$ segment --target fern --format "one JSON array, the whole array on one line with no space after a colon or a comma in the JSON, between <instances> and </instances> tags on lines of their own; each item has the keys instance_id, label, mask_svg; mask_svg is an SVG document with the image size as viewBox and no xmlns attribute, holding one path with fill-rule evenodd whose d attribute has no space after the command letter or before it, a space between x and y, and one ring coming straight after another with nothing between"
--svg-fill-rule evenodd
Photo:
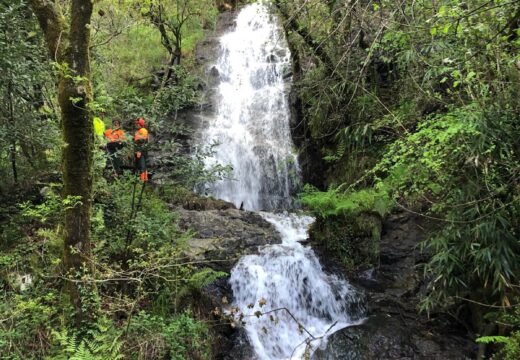
<instances>
[{"instance_id":1,"label":"fern","mask_svg":"<svg viewBox=\"0 0 520 360\"><path fill-rule=\"evenodd\" d=\"M210 284L219 278L227 275L227 273L219 271L215 271L210 268L205 268L193 274L188 281L191 288L195 290L199 290L206 286L206 285Z\"/></svg>"},{"instance_id":2,"label":"fern","mask_svg":"<svg viewBox=\"0 0 520 360\"><path fill-rule=\"evenodd\" d=\"M303 194L300 195L302 202L308 206L320 216L324 217L341 215L354 216L362 212L373 212L377 213L382 217L386 215L391 209L393 204L393 200L389 196L387 192L382 186L376 189L365 189L358 191L345 193L341 192L336 189L332 189L326 192L318 191L310 186L306 186Z\"/></svg>"},{"instance_id":3,"label":"fern","mask_svg":"<svg viewBox=\"0 0 520 360\"><path fill-rule=\"evenodd\" d=\"M327 162L334 162L339 160L344 156L346 149L346 143L344 138L340 138L337 148L334 154L323 157L323 160Z\"/></svg>"},{"instance_id":4,"label":"fern","mask_svg":"<svg viewBox=\"0 0 520 360\"><path fill-rule=\"evenodd\" d=\"M114 335L109 328L100 325L98 329L88 332L88 336L81 339L77 332L70 333L65 329L59 332L54 331L53 335L60 345L60 349L58 354L51 358L51 360L119 360L123 358L121 351L123 343L120 339L120 334Z\"/></svg>"},{"instance_id":5,"label":"fern","mask_svg":"<svg viewBox=\"0 0 520 360\"><path fill-rule=\"evenodd\" d=\"M520 358L520 332L518 331L512 333L510 337L502 336L486 336L477 338L476 341L478 343L491 344L489 343L500 344L504 347L498 352L498 358L506 360L515 360Z\"/></svg>"}]
</instances>

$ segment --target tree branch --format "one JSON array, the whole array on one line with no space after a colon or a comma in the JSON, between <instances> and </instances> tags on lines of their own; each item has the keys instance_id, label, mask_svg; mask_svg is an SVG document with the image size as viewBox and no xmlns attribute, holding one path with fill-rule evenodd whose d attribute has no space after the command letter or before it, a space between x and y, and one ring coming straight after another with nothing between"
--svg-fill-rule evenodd
<instances>
[{"instance_id":1,"label":"tree branch","mask_svg":"<svg viewBox=\"0 0 520 360\"><path fill-rule=\"evenodd\" d=\"M50 55L56 62L61 62L63 58L63 53L64 45L63 47L65 27L64 19L53 1L49 0L31 0L31 5L34 12L43 31Z\"/></svg>"},{"instance_id":2,"label":"tree branch","mask_svg":"<svg viewBox=\"0 0 520 360\"><path fill-rule=\"evenodd\" d=\"M311 35L308 30L304 27L299 25L294 17L290 16L285 7L281 4L280 0L275 0L274 4L281 14L287 23L291 30L300 35L306 44L312 51L317 58L331 71L335 68L334 64L332 60L328 55L325 50Z\"/></svg>"}]
</instances>

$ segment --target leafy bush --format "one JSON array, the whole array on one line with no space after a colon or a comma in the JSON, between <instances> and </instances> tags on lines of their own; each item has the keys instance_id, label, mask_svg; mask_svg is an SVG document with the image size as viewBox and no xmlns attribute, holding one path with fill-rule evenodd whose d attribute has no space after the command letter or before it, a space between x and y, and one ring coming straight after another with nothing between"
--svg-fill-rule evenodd
<instances>
[{"instance_id":1,"label":"leafy bush","mask_svg":"<svg viewBox=\"0 0 520 360\"><path fill-rule=\"evenodd\" d=\"M155 110L162 117L170 116L180 110L191 107L197 104L199 99L199 91L198 86L200 83L198 78L189 73L185 67L180 66L176 66L173 71L173 75L177 81L173 84L165 87L159 90L156 99L156 105Z\"/></svg>"},{"instance_id":2,"label":"leafy bush","mask_svg":"<svg viewBox=\"0 0 520 360\"><path fill-rule=\"evenodd\" d=\"M457 176L470 155L472 139L477 138L481 135L476 128L475 120L481 115L476 108L468 108L456 109L452 112L434 117L419 123L415 132L409 133L389 146L381 161L376 166L374 171L384 173L384 182L395 192L408 199L417 199L430 194L435 197L450 186L455 186L458 180Z\"/></svg>"},{"instance_id":3,"label":"leafy bush","mask_svg":"<svg viewBox=\"0 0 520 360\"><path fill-rule=\"evenodd\" d=\"M183 313L173 318L165 318L141 312L135 316L128 330L130 339L134 339L140 359L156 359L161 358L174 360L197 359L210 359L211 354L210 349L208 328L204 323L194 320L192 315L188 312Z\"/></svg>"},{"instance_id":4,"label":"leafy bush","mask_svg":"<svg viewBox=\"0 0 520 360\"><path fill-rule=\"evenodd\" d=\"M53 329L57 323L56 321L61 312L60 305L59 293L54 290L37 283L32 285L28 290L20 294L4 294L0 299L0 315L2 322L0 325L0 350L3 359L10 360L19 360L33 358L42 358L48 353L48 340Z\"/></svg>"}]
</instances>

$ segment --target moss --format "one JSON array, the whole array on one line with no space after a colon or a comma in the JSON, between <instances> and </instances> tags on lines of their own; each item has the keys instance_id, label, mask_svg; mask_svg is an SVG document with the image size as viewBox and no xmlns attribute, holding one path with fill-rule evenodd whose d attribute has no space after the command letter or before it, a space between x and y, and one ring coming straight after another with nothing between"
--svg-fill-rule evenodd
<instances>
[{"instance_id":1,"label":"moss","mask_svg":"<svg viewBox=\"0 0 520 360\"><path fill-rule=\"evenodd\" d=\"M318 217L310 232L311 239L316 242L335 258L349 271L353 271L359 268L373 266L378 263L379 255L379 245L382 228L382 220L378 213L363 212L353 217L344 215L340 215L325 217Z\"/></svg>"},{"instance_id":2,"label":"moss","mask_svg":"<svg viewBox=\"0 0 520 360\"><path fill-rule=\"evenodd\" d=\"M180 206L188 210L224 210L236 207L231 203L210 197L203 197L181 186L169 186L165 185L160 188L160 197L165 201L173 205Z\"/></svg>"}]
</instances>

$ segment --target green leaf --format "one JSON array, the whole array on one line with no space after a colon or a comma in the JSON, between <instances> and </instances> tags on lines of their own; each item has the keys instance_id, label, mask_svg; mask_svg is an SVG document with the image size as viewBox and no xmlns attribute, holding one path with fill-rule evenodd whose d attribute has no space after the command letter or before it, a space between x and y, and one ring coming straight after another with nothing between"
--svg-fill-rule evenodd
<instances>
[{"instance_id":1,"label":"green leaf","mask_svg":"<svg viewBox=\"0 0 520 360\"><path fill-rule=\"evenodd\" d=\"M492 343L507 343L509 340L509 338L504 336L483 336L485 337L480 337L476 339L476 342L479 343L487 344Z\"/></svg>"}]
</instances>

